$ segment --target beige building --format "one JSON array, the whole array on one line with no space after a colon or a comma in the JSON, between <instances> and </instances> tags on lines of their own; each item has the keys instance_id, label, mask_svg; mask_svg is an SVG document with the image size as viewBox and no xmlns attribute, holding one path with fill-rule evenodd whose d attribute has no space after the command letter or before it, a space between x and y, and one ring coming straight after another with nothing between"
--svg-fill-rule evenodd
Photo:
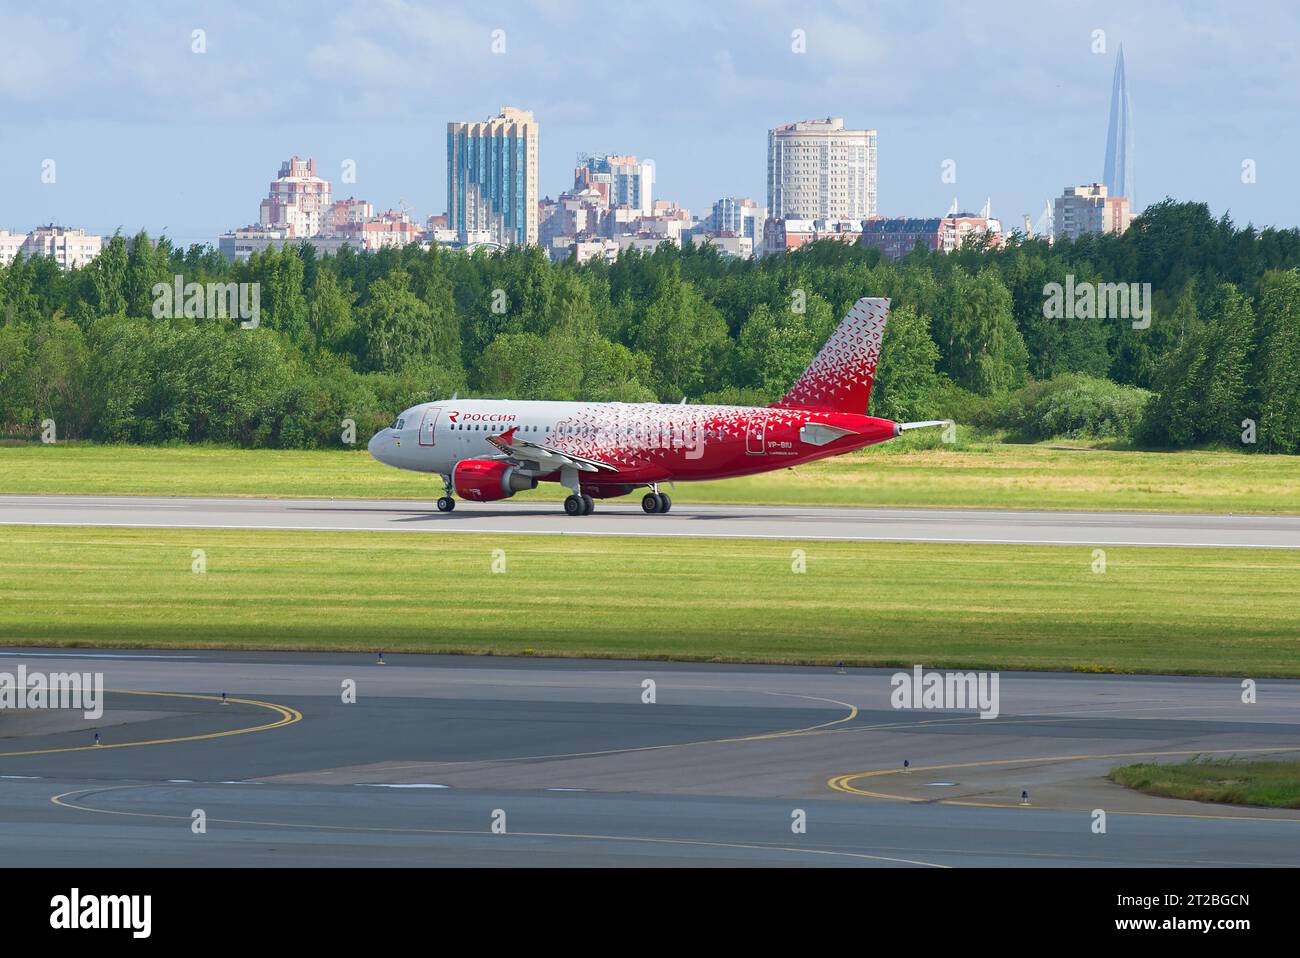
<instances>
[{"instance_id":1,"label":"beige building","mask_svg":"<svg viewBox=\"0 0 1300 958\"><path fill-rule=\"evenodd\" d=\"M331 187L328 181L316 175L314 160L293 156L282 164L277 178L270 184L267 197L260 202L259 223L263 229L288 228L292 236L302 238L315 236L324 230L331 203Z\"/></svg>"},{"instance_id":2,"label":"beige building","mask_svg":"<svg viewBox=\"0 0 1300 958\"><path fill-rule=\"evenodd\" d=\"M50 225L37 228L28 234L14 233L7 230L0 230L0 266L9 266L19 254L28 259L38 256L53 258L60 268L67 270L86 266L102 251L103 241L102 236L87 234L85 228L71 229Z\"/></svg>"},{"instance_id":3,"label":"beige building","mask_svg":"<svg viewBox=\"0 0 1300 958\"><path fill-rule=\"evenodd\" d=\"M536 244L539 240L538 124L531 112L503 106L499 115L481 122L449 122L447 128L448 226L463 237L487 231L494 241L504 244Z\"/></svg>"},{"instance_id":4,"label":"beige building","mask_svg":"<svg viewBox=\"0 0 1300 958\"><path fill-rule=\"evenodd\" d=\"M767 210L773 219L863 220L877 214L877 134L875 130L845 130L843 118L829 117L792 123L769 130Z\"/></svg>"},{"instance_id":5,"label":"beige building","mask_svg":"<svg viewBox=\"0 0 1300 958\"><path fill-rule=\"evenodd\" d=\"M1073 240L1087 233L1112 233L1121 234L1127 229L1133 218L1128 198L1124 197L1109 197L1106 185L1094 183L1081 186L1066 188L1062 196L1056 198L1054 202L1054 238Z\"/></svg>"}]
</instances>

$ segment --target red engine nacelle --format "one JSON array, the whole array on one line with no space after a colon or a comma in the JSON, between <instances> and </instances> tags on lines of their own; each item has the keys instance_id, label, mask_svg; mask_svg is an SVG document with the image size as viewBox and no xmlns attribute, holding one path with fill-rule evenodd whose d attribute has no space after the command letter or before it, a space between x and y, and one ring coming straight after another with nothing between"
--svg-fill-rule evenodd
<instances>
[{"instance_id":1,"label":"red engine nacelle","mask_svg":"<svg viewBox=\"0 0 1300 958\"><path fill-rule=\"evenodd\" d=\"M519 491L536 488L537 478L522 475L515 467L501 461L470 459L458 462L453 471L453 483L456 493L464 499L475 501L494 501L510 497Z\"/></svg>"}]
</instances>

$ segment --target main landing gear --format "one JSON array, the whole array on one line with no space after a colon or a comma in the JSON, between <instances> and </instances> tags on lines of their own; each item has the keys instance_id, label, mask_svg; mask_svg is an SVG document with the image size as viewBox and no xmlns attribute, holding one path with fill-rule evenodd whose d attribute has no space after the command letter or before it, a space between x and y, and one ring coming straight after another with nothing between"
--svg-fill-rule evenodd
<instances>
[{"instance_id":1,"label":"main landing gear","mask_svg":"<svg viewBox=\"0 0 1300 958\"><path fill-rule=\"evenodd\" d=\"M455 501L452 495L453 490L452 477L446 473L441 476L444 486L444 495L437 500L437 507L440 512L450 512L454 510L455 506Z\"/></svg>"},{"instance_id":2,"label":"main landing gear","mask_svg":"<svg viewBox=\"0 0 1300 958\"><path fill-rule=\"evenodd\" d=\"M570 516L589 515L594 511L594 499L589 495L584 494L580 495L575 495L571 494L564 500L564 507L566 514Z\"/></svg>"},{"instance_id":3,"label":"main landing gear","mask_svg":"<svg viewBox=\"0 0 1300 958\"><path fill-rule=\"evenodd\" d=\"M642 500L642 506L644 511L649 514L655 514L668 513L672 505L672 501L668 494L653 491L645 495Z\"/></svg>"}]
</instances>

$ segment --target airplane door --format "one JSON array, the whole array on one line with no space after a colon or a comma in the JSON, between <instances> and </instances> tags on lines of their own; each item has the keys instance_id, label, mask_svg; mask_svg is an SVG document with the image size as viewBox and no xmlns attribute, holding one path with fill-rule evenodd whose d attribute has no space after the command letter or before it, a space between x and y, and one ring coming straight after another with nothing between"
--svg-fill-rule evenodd
<instances>
[{"instance_id":1,"label":"airplane door","mask_svg":"<svg viewBox=\"0 0 1300 958\"><path fill-rule=\"evenodd\" d=\"M441 411L440 407L431 407L425 411L419 430L419 446L435 446L435 438L436 422Z\"/></svg>"},{"instance_id":2,"label":"airplane door","mask_svg":"<svg viewBox=\"0 0 1300 958\"><path fill-rule=\"evenodd\" d=\"M765 455L765 440L766 418L762 416L752 416L748 421L746 440L746 453L750 455Z\"/></svg>"}]
</instances>

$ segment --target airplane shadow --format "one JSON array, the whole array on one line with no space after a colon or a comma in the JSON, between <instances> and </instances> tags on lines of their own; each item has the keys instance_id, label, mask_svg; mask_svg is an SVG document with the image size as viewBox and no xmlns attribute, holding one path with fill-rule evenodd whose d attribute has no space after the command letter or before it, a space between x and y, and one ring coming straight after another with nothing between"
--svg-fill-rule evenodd
<instances>
[{"instance_id":1,"label":"airplane shadow","mask_svg":"<svg viewBox=\"0 0 1300 958\"><path fill-rule=\"evenodd\" d=\"M395 522L424 522L434 520L451 522L524 517L553 517L557 519L576 522L583 519L594 519L598 521L603 517L630 518L642 517L647 521L662 519L660 515L646 514L642 510L624 507L604 512L599 509L590 517L568 517L560 507L491 509L458 510L448 513L438 511L435 506L424 507L414 504L409 508L377 507L371 508L361 507L349 508L309 506L293 507L293 512L365 515L392 515ZM668 517L679 520L702 521L771 518L761 512L711 512L706 514L673 511Z\"/></svg>"}]
</instances>

